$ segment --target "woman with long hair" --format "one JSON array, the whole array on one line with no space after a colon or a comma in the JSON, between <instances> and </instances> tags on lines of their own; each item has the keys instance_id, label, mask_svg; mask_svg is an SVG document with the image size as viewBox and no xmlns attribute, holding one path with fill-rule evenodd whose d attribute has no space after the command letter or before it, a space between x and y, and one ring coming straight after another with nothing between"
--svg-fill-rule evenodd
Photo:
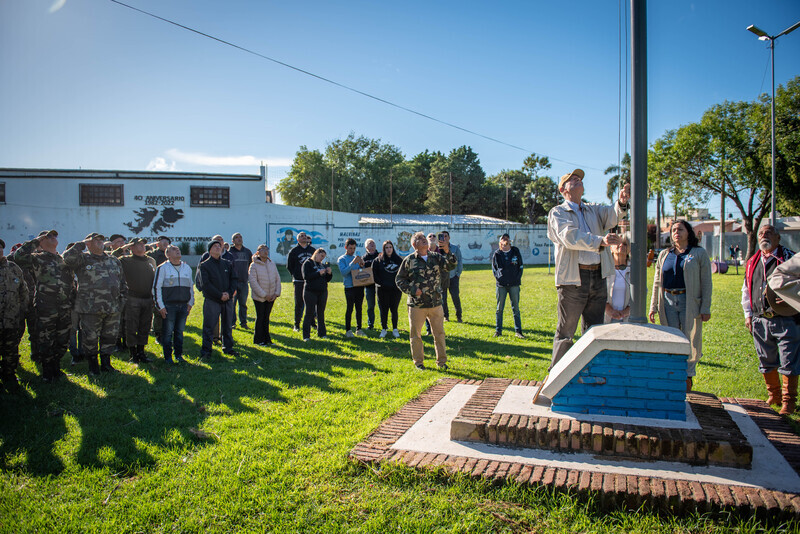
<instances>
[{"instance_id":1,"label":"woman with long hair","mask_svg":"<svg viewBox=\"0 0 800 534\"><path fill-rule=\"evenodd\" d=\"M391 312L392 320L393 336L399 339L398 320L398 309L402 293L396 286L395 279L399 268L402 262L402 258L396 252L392 241L388 240L382 244L382 251L373 262L373 267L377 288L377 296L382 329L379 337L386 338L388 328L388 316Z\"/></svg>"},{"instance_id":2,"label":"woman with long hair","mask_svg":"<svg viewBox=\"0 0 800 534\"><path fill-rule=\"evenodd\" d=\"M302 272L305 283L303 293L305 308L305 314L303 322L303 340L307 342L310 338L311 326L316 316L317 332L319 337L327 340L324 314L328 295L327 286L332 277L331 267L325 261L327 253L323 248L318 248L302 265Z\"/></svg>"},{"instance_id":3,"label":"woman with long hair","mask_svg":"<svg viewBox=\"0 0 800 534\"><path fill-rule=\"evenodd\" d=\"M672 224L670 232L672 246L659 254L656 265L650 306L649 319L654 323L657 312L660 324L680 329L687 337L691 344L691 354L688 361L687 374L687 391L691 391L696 370L696 366L702 356L702 323L709 320L711 316L711 299L712 291L711 264L707 252L701 247L691 225L685 221L681 220Z\"/></svg>"}]
</instances>

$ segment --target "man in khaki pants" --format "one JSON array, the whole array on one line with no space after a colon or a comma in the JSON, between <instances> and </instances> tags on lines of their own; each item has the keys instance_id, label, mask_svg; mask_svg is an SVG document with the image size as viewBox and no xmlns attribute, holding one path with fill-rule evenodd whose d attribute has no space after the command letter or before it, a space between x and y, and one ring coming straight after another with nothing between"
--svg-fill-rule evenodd
<instances>
[{"instance_id":1,"label":"man in khaki pants","mask_svg":"<svg viewBox=\"0 0 800 534\"><path fill-rule=\"evenodd\" d=\"M457 260L455 256L450 250L448 243L439 236L439 253L429 251L429 245L424 233L416 232L410 241L415 251L403 260L396 278L396 284L399 289L408 295L408 302L410 330L410 342L413 361L418 369L425 369L421 331L426 319L430 322L434 340L438 368L443 371L448 369L443 324L444 318L442 304L442 275L456 268Z\"/></svg>"}]
</instances>

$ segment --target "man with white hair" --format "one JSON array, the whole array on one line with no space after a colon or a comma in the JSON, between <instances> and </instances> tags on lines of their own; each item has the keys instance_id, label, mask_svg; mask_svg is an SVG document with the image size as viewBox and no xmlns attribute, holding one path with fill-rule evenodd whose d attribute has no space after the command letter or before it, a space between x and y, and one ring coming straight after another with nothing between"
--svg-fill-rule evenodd
<instances>
[{"instance_id":1,"label":"man with white hair","mask_svg":"<svg viewBox=\"0 0 800 534\"><path fill-rule=\"evenodd\" d=\"M448 370L444 330L443 326L444 318L442 304L443 293L442 288L442 278L450 271L456 268L457 262L455 255L450 251L448 243L443 241L438 243L439 252L430 251L428 241L423 232L416 232L410 241L415 251L404 259L398 271L396 282L397 287L408 295L410 342L413 362L418 369L425 369L421 331L426 319L430 322L434 340L438 368L444 371Z\"/></svg>"},{"instance_id":2,"label":"man with white hair","mask_svg":"<svg viewBox=\"0 0 800 534\"><path fill-rule=\"evenodd\" d=\"M759 371L763 374L768 393L768 404L781 406L780 414L792 414L796 408L798 377L800 373L800 328L797 311L790 308L786 310L772 299L768 289L768 280L776 268L794 256L794 252L780 245L780 234L774 226L765 223L758 231L758 240L759 250L748 260L745 270L745 278L742 289L742 304L745 325L753 336L756 351L759 361Z\"/></svg>"}]
</instances>

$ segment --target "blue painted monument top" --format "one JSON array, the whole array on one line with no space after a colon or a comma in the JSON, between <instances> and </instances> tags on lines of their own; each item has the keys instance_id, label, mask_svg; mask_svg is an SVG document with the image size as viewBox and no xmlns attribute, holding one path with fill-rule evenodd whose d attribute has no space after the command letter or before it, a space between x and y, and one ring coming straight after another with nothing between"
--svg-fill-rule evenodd
<instances>
[{"instance_id":1,"label":"blue painted monument top","mask_svg":"<svg viewBox=\"0 0 800 534\"><path fill-rule=\"evenodd\" d=\"M552 411L557 412L681 420L686 420L685 390L687 363L691 350L689 341L680 330L656 325L624 323L595 326L587 331L553 368L541 391L541 396L550 401Z\"/></svg>"}]
</instances>

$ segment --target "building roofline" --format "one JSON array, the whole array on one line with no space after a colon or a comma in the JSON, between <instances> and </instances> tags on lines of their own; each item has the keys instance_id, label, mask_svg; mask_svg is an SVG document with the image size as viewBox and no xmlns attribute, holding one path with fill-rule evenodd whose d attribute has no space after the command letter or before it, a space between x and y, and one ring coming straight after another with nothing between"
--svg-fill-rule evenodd
<instances>
[{"instance_id":1,"label":"building roofline","mask_svg":"<svg viewBox=\"0 0 800 534\"><path fill-rule=\"evenodd\" d=\"M59 179L106 180L110 179L129 180L182 180L205 181L262 181L262 175L179 172L173 172L98 170L43 169L17 168L0 168L0 179Z\"/></svg>"}]
</instances>

